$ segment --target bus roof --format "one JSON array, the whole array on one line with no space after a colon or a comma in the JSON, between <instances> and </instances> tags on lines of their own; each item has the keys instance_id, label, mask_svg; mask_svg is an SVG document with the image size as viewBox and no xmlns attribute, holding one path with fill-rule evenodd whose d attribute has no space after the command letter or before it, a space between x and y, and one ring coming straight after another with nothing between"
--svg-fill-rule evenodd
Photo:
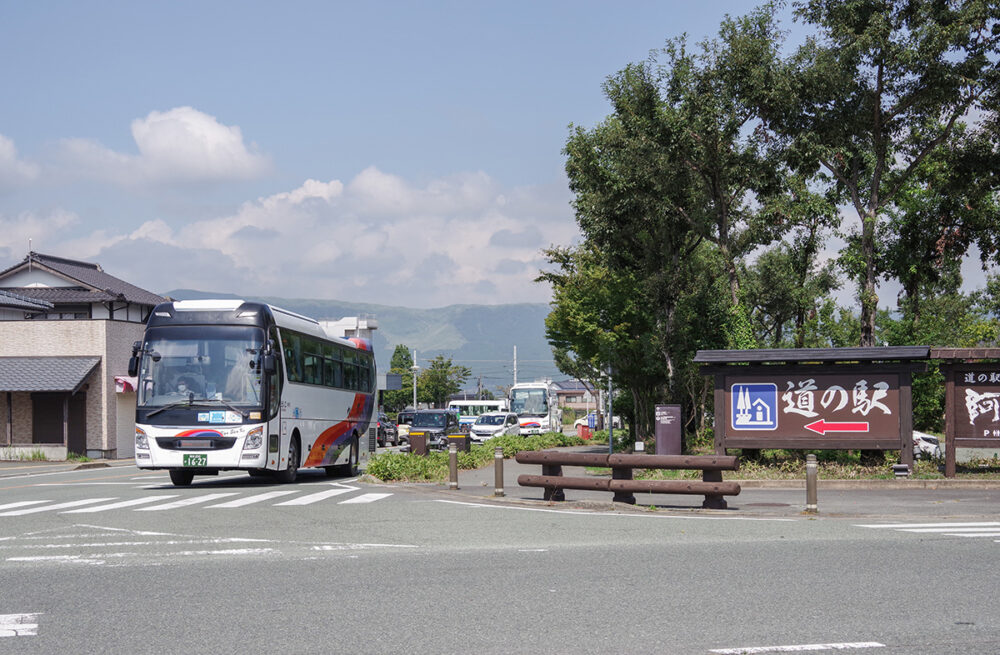
<instances>
[{"instance_id":1,"label":"bus roof","mask_svg":"<svg viewBox=\"0 0 1000 655\"><path fill-rule=\"evenodd\" d=\"M225 324L266 326L274 322L279 328L286 328L323 339L340 343L352 348L359 349L358 343L351 339L329 334L325 331L317 320L276 306L239 299L201 299L167 302L156 306L150 316L147 326L186 324L193 325Z\"/></svg>"}]
</instances>

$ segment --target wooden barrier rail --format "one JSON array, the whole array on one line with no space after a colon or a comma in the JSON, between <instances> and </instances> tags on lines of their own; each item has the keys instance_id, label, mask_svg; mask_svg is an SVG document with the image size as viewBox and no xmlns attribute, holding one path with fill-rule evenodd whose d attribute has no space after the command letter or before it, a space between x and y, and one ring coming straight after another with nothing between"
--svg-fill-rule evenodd
<instances>
[{"instance_id":1,"label":"wooden barrier rail","mask_svg":"<svg viewBox=\"0 0 1000 655\"><path fill-rule=\"evenodd\" d=\"M563 489L612 491L616 502L635 503L634 492L641 492L704 495L703 508L724 509L728 506L723 496L737 496L741 490L739 483L722 481L722 470L736 471L740 467L736 456L700 456L571 453L551 451L523 451L516 454L516 461L523 464L541 464L543 475L519 475L518 485L545 488L544 500L565 500ZM633 469L702 470L702 480L633 480ZM562 476L562 466L582 466L612 468L612 478L580 477Z\"/></svg>"}]
</instances>

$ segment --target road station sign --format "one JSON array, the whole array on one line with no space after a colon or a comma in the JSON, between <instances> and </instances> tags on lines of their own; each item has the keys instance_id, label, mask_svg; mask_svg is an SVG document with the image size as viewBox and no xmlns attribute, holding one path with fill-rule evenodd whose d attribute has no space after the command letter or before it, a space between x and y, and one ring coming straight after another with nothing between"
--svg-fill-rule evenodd
<instances>
[{"instance_id":1,"label":"road station sign","mask_svg":"<svg viewBox=\"0 0 1000 655\"><path fill-rule=\"evenodd\" d=\"M926 347L885 347L877 348L788 349L729 351L699 351L694 361L702 364L701 373L714 376L716 417L715 427L716 453L723 454L731 448L847 449L900 450L902 463L912 464L912 404L910 388L912 373L926 369L926 363L913 360L927 360L930 348Z\"/></svg>"}]
</instances>

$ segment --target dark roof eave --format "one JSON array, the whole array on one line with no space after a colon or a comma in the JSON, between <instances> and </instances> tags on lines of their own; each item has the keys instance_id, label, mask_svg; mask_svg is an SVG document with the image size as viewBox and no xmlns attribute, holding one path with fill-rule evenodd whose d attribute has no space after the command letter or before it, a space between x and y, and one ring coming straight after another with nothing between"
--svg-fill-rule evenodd
<instances>
[{"instance_id":1,"label":"dark roof eave","mask_svg":"<svg viewBox=\"0 0 1000 655\"><path fill-rule=\"evenodd\" d=\"M737 350L699 350L694 359L694 363L709 364L768 363L837 362L908 361L930 359L930 346L884 346L879 347L777 349Z\"/></svg>"}]
</instances>

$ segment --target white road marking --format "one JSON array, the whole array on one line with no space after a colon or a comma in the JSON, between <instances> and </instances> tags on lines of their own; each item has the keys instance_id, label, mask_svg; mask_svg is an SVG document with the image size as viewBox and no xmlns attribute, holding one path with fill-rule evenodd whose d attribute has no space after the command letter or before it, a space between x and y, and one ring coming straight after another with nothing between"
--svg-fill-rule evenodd
<instances>
[{"instance_id":1,"label":"white road marking","mask_svg":"<svg viewBox=\"0 0 1000 655\"><path fill-rule=\"evenodd\" d=\"M22 614L0 614L0 637L23 636L36 636L38 628L38 618L41 613L26 613Z\"/></svg>"},{"instance_id":2,"label":"white road marking","mask_svg":"<svg viewBox=\"0 0 1000 655\"><path fill-rule=\"evenodd\" d=\"M288 501L274 504L276 506L289 506L306 505L324 500L328 498L359 490L356 486L349 488L336 488L304 496Z\"/></svg>"},{"instance_id":3,"label":"white road marking","mask_svg":"<svg viewBox=\"0 0 1000 655\"><path fill-rule=\"evenodd\" d=\"M170 503L149 507L141 507L133 511L156 511L169 510L193 505L212 501L216 499L236 495L237 492L227 492L223 493L218 493L210 494L188 498Z\"/></svg>"},{"instance_id":4,"label":"white road marking","mask_svg":"<svg viewBox=\"0 0 1000 655\"><path fill-rule=\"evenodd\" d=\"M935 528L945 526L953 528L980 527L993 527L1000 528L1000 522L977 522L955 523L940 523L935 523L895 524L891 523L885 524L860 524L855 527L879 529L894 529L898 530L903 529Z\"/></svg>"},{"instance_id":5,"label":"white road marking","mask_svg":"<svg viewBox=\"0 0 1000 655\"><path fill-rule=\"evenodd\" d=\"M32 500L30 501L22 501L1 505L0 506L0 510L9 509L43 503L49 501L41 500Z\"/></svg>"},{"instance_id":6,"label":"white road marking","mask_svg":"<svg viewBox=\"0 0 1000 655\"><path fill-rule=\"evenodd\" d=\"M60 513L93 513L151 503L176 497L176 493L170 495L150 496L103 505L72 510L68 510Z\"/></svg>"},{"instance_id":7,"label":"white road marking","mask_svg":"<svg viewBox=\"0 0 1000 655\"><path fill-rule=\"evenodd\" d=\"M40 507L36 507L0 513L0 516L17 516L72 507L78 507L84 505L114 500L114 496L109 498L97 498L77 500Z\"/></svg>"},{"instance_id":8,"label":"white road marking","mask_svg":"<svg viewBox=\"0 0 1000 655\"><path fill-rule=\"evenodd\" d=\"M849 642L843 643L808 644L798 645L752 647L710 650L710 652L722 655L749 655L761 653L803 652L814 651L839 650L886 647L878 642Z\"/></svg>"},{"instance_id":9,"label":"white road marking","mask_svg":"<svg viewBox=\"0 0 1000 655\"><path fill-rule=\"evenodd\" d=\"M67 482L63 483L37 483L30 486L37 487L58 487L71 486L75 487L88 486L113 486L117 485L136 486L131 482Z\"/></svg>"},{"instance_id":10,"label":"white road marking","mask_svg":"<svg viewBox=\"0 0 1000 655\"><path fill-rule=\"evenodd\" d=\"M432 502L452 504L480 508L537 512L583 516L655 519L723 521L780 522L794 522L798 519L786 518L768 518L737 516L714 516L686 515L651 513L629 513L599 512L583 510L564 510L481 503L477 503L442 499L436 499Z\"/></svg>"},{"instance_id":11,"label":"white road marking","mask_svg":"<svg viewBox=\"0 0 1000 655\"><path fill-rule=\"evenodd\" d=\"M392 493L368 493L342 501L338 504L354 504L371 503L392 495Z\"/></svg>"},{"instance_id":12,"label":"white road marking","mask_svg":"<svg viewBox=\"0 0 1000 655\"><path fill-rule=\"evenodd\" d=\"M877 524L860 524L855 527L878 529L890 529L899 532L926 534L938 534L942 536L974 538L980 537L1000 537L1000 522L957 522L951 523Z\"/></svg>"},{"instance_id":13,"label":"white road marking","mask_svg":"<svg viewBox=\"0 0 1000 655\"><path fill-rule=\"evenodd\" d=\"M274 491L238 499L218 504L208 506L207 508L235 508L291 494L297 492L293 490L284 490L280 491Z\"/></svg>"}]
</instances>

